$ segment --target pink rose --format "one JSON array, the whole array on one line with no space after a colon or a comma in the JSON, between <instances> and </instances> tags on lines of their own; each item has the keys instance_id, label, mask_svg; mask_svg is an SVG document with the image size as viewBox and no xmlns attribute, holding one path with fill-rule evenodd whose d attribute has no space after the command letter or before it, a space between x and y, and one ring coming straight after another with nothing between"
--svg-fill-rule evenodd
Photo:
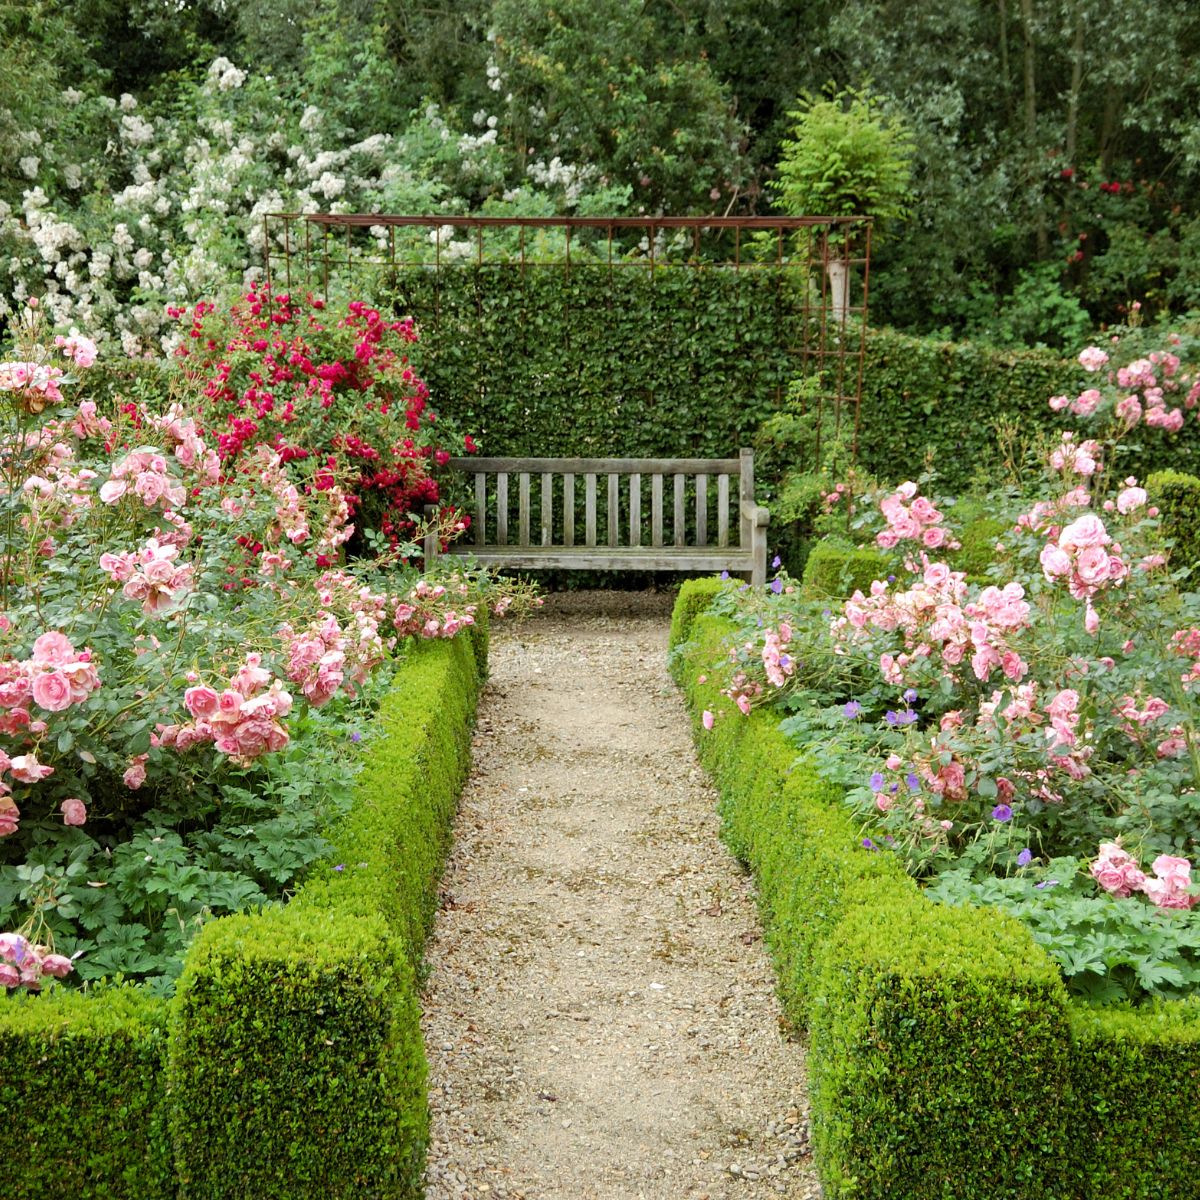
<instances>
[{"instance_id":1,"label":"pink rose","mask_svg":"<svg viewBox=\"0 0 1200 1200\"><path fill-rule=\"evenodd\" d=\"M1080 549L1090 546L1108 545L1111 541L1103 522L1092 513L1085 513L1066 527L1059 536L1059 546L1065 549Z\"/></svg>"},{"instance_id":2,"label":"pink rose","mask_svg":"<svg viewBox=\"0 0 1200 1200\"><path fill-rule=\"evenodd\" d=\"M39 763L34 753L12 757L10 768L13 777L22 783L33 784L45 778L54 773L54 768Z\"/></svg>"},{"instance_id":3,"label":"pink rose","mask_svg":"<svg viewBox=\"0 0 1200 1200\"><path fill-rule=\"evenodd\" d=\"M1101 393L1096 389L1087 389L1078 396L1071 406L1072 413L1081 416L1087 416L1093 414L1101 399Z\"/></svg>"},{"instance_id":4,"label":"pink rose","mask_svg":"<svg viewBox=\"0 0 1200 1200\"><path fill-rule=\"evenodd\" d=\"M1105 365L1109 360L1109 354L1097 347L1093 346L1087 348L1080 353L1078 360L1085 370L1089 372L1095 372Z\"/></svg>"},{"instance_id":5,"label":"pink rose","mask_svg":"<svg viewBox=\"0 0 1200 1200\"><path fill-rule=\"evenodd\" d=\"M62 801L60 807L63 817L64 825L71 826L81 826L86 823L87 815L87 810L83 801L77 798L67 798Z\"/></svg>"},{"instance_id":6,"label":"pink rose","mask_svg":"<svg viewBox=\"0 0 1200 1200\"><path fill-rule=\"evenodd\" d=\"M1075 568L1081 582L1088 587L1097 587L1108 579L1111 573L1109 556L1100 545L1088 545L1080 551L1076 559Z\"/></svg>"},{"instance_id":7,"label":"pink rose","mask_svg":"<svg viewBox=\"0 0 1200 1200\"><path fill-rule=\"evenodd\" d=\"M20 973L16 967L7 962L0 963L0 986L11 988L19 986L20 982Z\"/></svg>"},{"instance_id":8,"label":"pink rose","mask_svg":"<svg viewBox=\"0 0 1200 1200\"><path fill-rule=\"evenodd\" d=\"M72 700L72 689L66 676L61 671L51 671L38 674L33 678L32 689L33 700L40 707L49 712L60 712L71 706Z\"/></svg>"},{"instance_id":9,"label":"pink rose","mask_svg":"<svg viewBox=\"0 0 1200 1200\"><path fill-rule=\"evenodd\" d=\"M931 527L925 529L922 534L922 541L925 546L930 549L935 549L939 548L944 544L946 537L945 530L940 527Z\"/></svg>"},{"instance_id":10,"label":"pink rose","mask_svg":"<svg viewBox=\"0 0 1200 1200\"><path fill-rule=\"evenodd\" d=\"M41 960L41 967L42 973L57 978L65 978L73 969L73 965L70 959L60 954L48 954Z\"/></svg>"},{"instance_id":11,"label":"pink rose","mask_svg":"<svg viewBox=\"0 0 1200 1200\"><path fill-rule=\"evenodd\" d=\"M31 657L35 663L48 665L60 665L77 657L73 645L60 631L50 631L37 638L33 645Z\"/></svg>"},{"instance_id":12,"label":"pink rose","mask_svg":"<svg viewBox=\"0 0 1200 1200\"><path fill-rule=\"evenodd\" d=\"M1122 422L1126 428L1131 428L1137 424L1142 415L1142 407L1136 395L1129 395L1119 400L1115 408L1116 417Z\"/></svg>"},{"instance_id":13,"label":"pink rose","mask_svg":"<svg viewBox=\"0 0 1200 1200\"><path fill-rule=\"evenodd\" d=\"M1116 504L1118 511L1125 516L1146 504L1148 499L1146 490L1140 487L1130 486L1121 491L1117 498Z\"/></svg>"},{"instance_id":14,"label":"pink rose","mask_svg":"<svg viewBox=\"0 0 1200 1200\"><path fill-rule=\"evenodd\" d=\"M1050 542L1042 550L1039 557L1046 579L1051 580L1069 574L1072 566L1070 556L1058 546Z\"/></svg>"},{"instance_id":15,"label":"pink rose","mask_svg":"<svg viewBox=\"0 0 1200 1200\"><path fill-rule=\"evenodd\" d=\"M147 776L145 764L148 758L148 754L141 754L132 757L123 775L123 781L126 787L132 790L138 790L145 782Z\"/></svg>"},{"instance_id":16,"label":"pink rose","mask_svg":"<svg viewBox=\"0 0 1200 1200\"><path fill-rule=\"evenodd\" d=\"M0 796L0 837L9 836L17 831L19 827L20 812L18 806L7 796Z\"/></svg>"},{"instance_id":17,"label":"pink rose","mask_svg":"<svg viewBox=\"0 0 1200 1200\"><path fill-rule=\"evenodd\" d=\"M210 717L221 708L219 697L215 690L206 686L197 686L186 689L184 695L184 702L190 714L195 718Z\"/></svg>"}]
</instances>

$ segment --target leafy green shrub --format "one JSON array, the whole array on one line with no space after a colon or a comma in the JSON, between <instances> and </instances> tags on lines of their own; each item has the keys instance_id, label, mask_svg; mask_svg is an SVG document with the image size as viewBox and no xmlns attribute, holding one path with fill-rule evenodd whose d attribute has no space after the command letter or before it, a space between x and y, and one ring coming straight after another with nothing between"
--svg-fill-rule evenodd
<instances>
[{"instance_id":1,"label":"leafy green shrub","mask_svg":"<svg viewBox=\"0 0 1200 1200\"><path fill-rule=\"evenodd\" d=\"M863 889L827 942L818 963L810 1060L815 1146L827 1195L985 1200L1062 1196L1060 1172L1067 1147L1067 1030L1064 991L1056 970L1017 921L986 910L944 910L921 899L914 891Z\"/></svg>"},{"instance_id":2,"label":"leafy green shrub","mask_svg":"<svg viewBox=\"0 0 1200 1200\"><path fill-rule=\"evenodd\" d=\"M983 577L996 556L995 545L1011 527L1004 520L984 515L974 515L968 517L961 526L957 536L961 544L959 549L948 556L951 565L973 579ZM954 517L961 520L966 514L956 510Z\"/></svg>"},{"instance_id":3,"label":"leafy green shrub","mask_svg":"<svg viewBox=\"0 0 1200 1200\"><path fill-rule=\"evenodd\" d=\"M176 998L171 1005L134 989L106 989L93 996L59 991L0 1004L0 1048L6 1065L0 1083L0 1115L10 1130L4 1146L39 1170L10 1173L9 1194L19 1200L55 1194L119 1198L197 1198L418 1197L428 1128L424 1054L418 1019L416 976L421 947L435 908L437 884L455 802L469 763L470 731L486 645L485 628L466 638L414 643L378 716L384 731L355 787L355 805L330 836L335 853L286 907L207 922L189 951Z\"/></svg>"},{"instance_id":4,"label":"leafy green shrub","mask_svg":"<svg viewBox=\"0 0 1200 1200\"><path fill-rule=\"evenodd\" d=\"M1175 542L1170 562L1173 567L1193 567L1200 562L1200 477L1169 469L1155 472L1146 479L1146 487L1151 503L1157 505L1160 511L1164 534Z\"/></svg>"},{"instance_id":5,"label":"leafy green shrub","mask_svg":"<svg viewBox=\"0 0 1200 1200\"><path fill-rule=\"evenodd\" d=\"M850 89L825 99L802 98L796 111L789 114L794 122L791 137L783 141L776 192L781 208L795 215L870 216L884 226L907 215L907 205L912 196L911 161L914 150L912 138L902 118L886 111L875 96Z\"/></svg>"},{"instance_id":6,"label":"leafy green shrub","mask_svg":"<svg viewBox=\"0 0 1200 1200\"><path fill-rule=\"evenodd\" d=\"M811 549L806 562L801 585L805 594L812 597L845 598L858 589L868 593L872 581L886 578L889 570L888 556L872 548L856 548L830 540L820 542Z\"/></svg>"},{"instance_id":7,"label":"leafy green shrub","mask_svg":"<svg viewBox=\"0 0 1200 1200\"><path fill-rule=\"evenodd\" d=\"M0 1112L4 1125L3 1145L8 1162L5 1191L10 1200L39 1200L47 1196L84 1196L98 1200L164 1200L175 1195L169 1139L166 1126L167 1100L163 1068L166 1052L167 1003L136 988L110 988L91 996L61 989L40 997L16 997L0 1002Z\"/></svg>"}]
</instances>

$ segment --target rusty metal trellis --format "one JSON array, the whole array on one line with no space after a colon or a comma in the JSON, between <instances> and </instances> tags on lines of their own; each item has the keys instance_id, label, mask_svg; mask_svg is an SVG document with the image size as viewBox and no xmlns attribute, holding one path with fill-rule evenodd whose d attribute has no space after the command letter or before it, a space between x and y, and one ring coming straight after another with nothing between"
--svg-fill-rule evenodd
<instances>
[{"instance_id":1,"label":"rusty metal trellis","mask_svg":"<svg viewBox=\"0 0 1200 1200\"><path fill-rule=\"evenodd\" d=\"M334 285L363 287L369 279L415 270L434 272L434 311L411 315L436 325L440 312L441 280L446 271L502 263L528 270L560 270L566 276L583 267L646 271L652 277L666 269L769 271L790 279L799 303L779 337L798 358L801 371L820 373L823 393L817 397L819 431L825 403L833 403L835 429L840 428L847 406L854 416L853 447L857 452L868 311L872 221L862 217L497 217L434 215L269 213L263 217L263 264L267 286L291 290L302 287L328 297Z\"/></svg>"}]
</instances>

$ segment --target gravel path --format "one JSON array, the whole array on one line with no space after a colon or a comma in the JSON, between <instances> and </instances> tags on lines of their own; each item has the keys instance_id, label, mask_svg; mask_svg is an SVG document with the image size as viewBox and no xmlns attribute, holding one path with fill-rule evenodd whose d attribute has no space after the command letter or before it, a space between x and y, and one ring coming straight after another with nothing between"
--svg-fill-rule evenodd
<instances>
[{"instance_id":1,"label":"gravel path","mask_svg":"<svg viewBox=\"0 0 1200 1200\"><path fill-rule=\"evenodd\" d=\"M491 680L480 708L474 771L463 795L435 933L428 948L430 972L424 998L433 1130L427 1175L427 1200L490 1197L531 1200L712 1200L819 1196L808 1150L803 1050L785 1040L749 881L718 840L715 795L694 758L687 717L664 667L670 598L647 594L580 593L551 597L542 613L521 628L494 627Z\"/></svg>"}]
</instances>

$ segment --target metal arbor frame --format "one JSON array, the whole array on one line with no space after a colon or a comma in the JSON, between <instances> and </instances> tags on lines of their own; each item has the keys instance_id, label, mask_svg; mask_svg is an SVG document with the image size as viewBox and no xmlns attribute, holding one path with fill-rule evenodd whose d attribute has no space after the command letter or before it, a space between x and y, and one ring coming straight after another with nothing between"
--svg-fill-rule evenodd
<instances>
[{"instance_id":1,"label":"metal arbor frame","mask_svg":"<svg viewBox=\"0 0 1200 1200\"><path fill-rule=\"evenodd\" d=\"M526 270L591 271L647 271L652 281L661 270L770 272L800 300L790 308L792 319L779 338L798 359L798 372L819 372L823 381L818 416L826 403L833 404L836 429L852 414L854 448L857 452L867 331L872 221L863 217L505 217L430 215L268 213L263 218L263 269L268 287L311 290L327 298L335 285L362 287L368 278L395 277L406 271L434 272L433 311L409 314L436 327L440 311L440 281L445 272L500 263Z\"/></svg>"}]
</instances>

